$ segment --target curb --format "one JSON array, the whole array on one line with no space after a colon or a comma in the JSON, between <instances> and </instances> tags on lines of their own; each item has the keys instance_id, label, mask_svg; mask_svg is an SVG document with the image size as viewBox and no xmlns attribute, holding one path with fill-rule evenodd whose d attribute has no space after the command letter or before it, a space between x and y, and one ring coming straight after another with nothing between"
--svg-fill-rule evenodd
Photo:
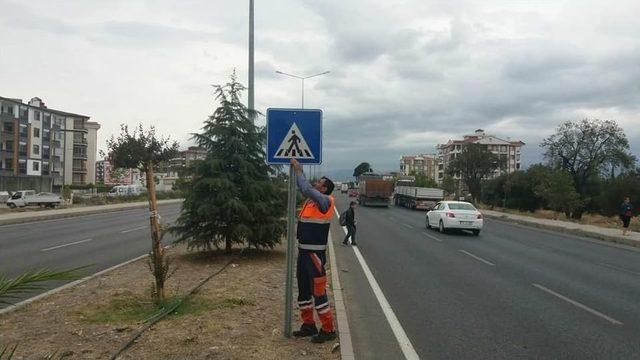
<instances>
[{"instance_id":1,"label":"curb","mask_svg":"<svg viewBox=\"0 0 640 360\"><path fill-rule=\"evenodd\" d=\"M593 239L616 244L629 246L637 248L640 248L640 242L630 239L621 238L577 229L572 229L559 226L541 224L536 222L517 219L509 218L508 214L498 215L483 214L485 217L503 221L543 229L550 230L565 234L587 237Z\"/></svg>"},{"instance_id":2,"label":"curb","mask_svg":"<svg viewBox=\"0 0 640 360\"><path fill-rule=\"evenodd\" d=\"M46 292L22 301L18 303L14 304L0 310L0 315L12 312L21 308L29 304L61 291L74 287L102 275L137 261L142 259L148 256L148 254L145 254L129 260L106 269L100 271L96 273L74 281L53 289Z\"/></svg>"},{"instance_id":3,"label":"curb","mask_svg":"<svg viewBox=\"0 0 640 360\"><path fill-rule=\"evenodd\" d=\"M77 217L88 215L107 213L140 208L149 207L148 202L137 202L133 203L117 204L123 206L116 206L105 208L107 205L84 207L68 209L69 212L43 214L34 213L33 216L28 216L12 219L4 219L0 218L0 226L26 223L38 221L59 219ZM183 199L170 199L168 200L162 200L158 201L158 205L169 204L183 202Z\"/></svg>"},{"instance_id":4,"label":"curb","mask_svg":"<svg viewBox=\"0 0 640 360\"><path fill-rule=\"evenodd\" d=\"M329 251L331 268L332 290L333 290L334 304L339 337L341 359L346 360L354 360L355 358L347 316L342 289L338 275L339 271L331 234L329 233L328 245Z\"/></svg>"}]
</instances>

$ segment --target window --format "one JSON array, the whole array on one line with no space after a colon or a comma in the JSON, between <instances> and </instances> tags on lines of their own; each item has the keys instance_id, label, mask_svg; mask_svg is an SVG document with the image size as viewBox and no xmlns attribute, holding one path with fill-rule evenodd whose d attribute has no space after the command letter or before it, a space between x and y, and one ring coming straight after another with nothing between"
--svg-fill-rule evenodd
<instances>
[{"instance_id":1,"label":"window","mask_svg":"<svg viewBox=\"0 0 640 360\"><path fill-rule=\"evenodd\" d=\"M449 203L449 209L454 210L477 210L471 204L465 203Z\"/></svg>"},{"instance_id":2,"label":"window","mask_svg":"<svg viewBox=\"0 0 640 360\"><path fill-rule=\"evenodd\" d=\"M33 162L33 171L39 171L39 164L40 166L39 162Z\"/></svg>"},{"instance_id":3,"label":"window","mask_svg":"<svg viewBox=\"0 0 640 360\"><path fill-rule=\"evenodd\" d=\"M35 138L39 138L40 136L40 129L38 128L34 128L33 131L33 137Z\"/></svg>"},{"instance_id":4,"label":"window","mask_svg":"<svg viewBox=\"0 0 640 360\"><path fill-rule=\"evenodd\" d=\"M9 133L13 133L14 129L13 123L7 122L5 122L3 128L4 131Z\"/></svg>"},{"instance_id":5,"label":"window","mask_svg":"<svg viewBox=\"0 0 640 360\"><path fill-rule=\"evenodd\" d=\"M25 137L29 136L28 135L28 131L26 125L21 125L20 128L20 136Z\"/></svg>"},{"instance_id":6,"label":"window","mask_svg":"<svg viewBox=\"0 0 640 360\"><path fill-rule=\"evenodd\" d=\"M14 151L13 146L14 148L14 144L13 141L9 140L8 139L5 143L4 147L4 151L8 152L12 152Z\"/></svg>"},{"instance_id":7,"label":"window","mask_svg":"<svg viewBox=\"0 0 640 360\"><path fill-rule=\"evenodd\" d=\"M18 170L20 174L26 174L26 172L27 166L26 161L22 161L18 163Z\"/></svg>"},{"instance_id":8,"label":"window","mask_svg":"<svg viewBox=\"0 0 640 360\"><path fill-rule=\"evenodd\" d=\"M39 111L34 111L34 118L36 121L40 121L40 115L41 115Z\"/></svg>"},{"instance_id":9,"label":"window","mask_svg":"<svg viewBox=\"0 0 640 360\"><path fill-rule=\"evenodd\" d=\"M19 147L19 155L24 156L28 155L27 154L27 148L26 144L20 144ZM26 164L25 167L26 169Z\"/></svg>"},{"instance_id":10,"label":"window","mask_svg":"<svg viewBox=\"0 0 640 360\"><path fill-rule=\"evenodd\" d=\"M40 146L38 145L33 145L33 154L38 155L40 154Z\"/></svg>"}]
</instances>

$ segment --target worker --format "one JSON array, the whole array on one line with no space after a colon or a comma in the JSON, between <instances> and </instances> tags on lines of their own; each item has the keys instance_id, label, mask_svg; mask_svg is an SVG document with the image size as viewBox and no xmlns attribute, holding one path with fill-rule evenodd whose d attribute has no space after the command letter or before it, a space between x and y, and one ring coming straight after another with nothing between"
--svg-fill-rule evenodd
<instances>
[{"instance_id":1,"label":"worker","mask_svg":"<svg viewBox=\"0 0 640 360\"><path fill-rule=\"evenodd\" d=\"M326 290L327 279L325 270L327 245L331 220L334 212L334 199L331 195L335 185L330 179L323 177L312 186L305 178L302 167L297 160L292 159L291 163L297 176L297 184L303 195L307 197L299 216L297 227L298 253L296 274L298 286L298 304L300 309L302 324L300 330L292 332L295 337L312 337L311 341L315 343L322 343L336 338L333 322L333 318ZM321 324L321 328L318 332L314 318L314 307Z\"/></svg>"}]
</instances>

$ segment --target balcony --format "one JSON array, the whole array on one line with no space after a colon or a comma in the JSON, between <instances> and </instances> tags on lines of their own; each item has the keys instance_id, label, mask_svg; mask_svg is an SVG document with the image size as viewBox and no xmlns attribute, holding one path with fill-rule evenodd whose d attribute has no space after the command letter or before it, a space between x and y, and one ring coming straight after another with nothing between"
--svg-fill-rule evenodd
<instances>
[{"instance_id":1,"label":"balcony","mask_svg":"<svg viewBox=\"0 0 640 360\"><path fill-rule=\"evenodd\" d=\"M88 143L86 139L78 139L74 138L73 143L75 145L84 146L88 146Z\"/></svg>"},{"instance_id":2,"label":"balcony","mask_svg":"<svg viewBox=\"0 0 640 360\"><path fill-rule=\"evenodd\" d=\"M77 159L86 160L88 158L86 153L74 153L73 155L73 159Z\"/></svg>"},{"instance_id":3,"label":"balcony","mask_svg":"<svg viewBox=\"0 0 640 360\"><path fill-rule=\"evenodd\" d=\"M86 168L78 167L73 167L72 171L75 173L80 173L85 174L87 173L87 169Z\"/></svg>"}]
</instances>

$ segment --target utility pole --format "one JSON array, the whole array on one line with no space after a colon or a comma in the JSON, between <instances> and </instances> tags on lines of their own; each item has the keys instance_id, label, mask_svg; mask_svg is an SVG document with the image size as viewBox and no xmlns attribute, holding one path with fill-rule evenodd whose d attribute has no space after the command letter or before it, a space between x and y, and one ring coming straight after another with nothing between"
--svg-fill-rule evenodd
<instances>
[{"instance_id":1,"label":"utility pole","mask_svg":"<svg viewBox=\"0 0 640 360\"><path fill-rule=\"evenodd\" d=\"M254 0L249 0L249 53L248 76L248 109L253 111L255 106L254 101L255 101L254 94L255 87L254 74ZM251 115L251 120L255 121L254 117L255 116Z\"/></svg>"}]
</instances>

